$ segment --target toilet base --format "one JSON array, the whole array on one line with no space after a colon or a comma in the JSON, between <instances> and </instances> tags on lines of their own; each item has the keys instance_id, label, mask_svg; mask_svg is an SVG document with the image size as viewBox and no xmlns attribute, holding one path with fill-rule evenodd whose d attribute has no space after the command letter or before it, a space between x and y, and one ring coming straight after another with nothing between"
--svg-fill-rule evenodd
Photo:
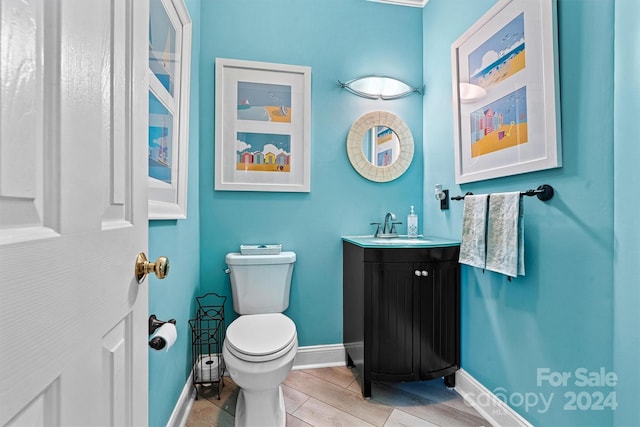
<instances>
[{"instance_id":1,"label":"toilet base","mask_svg":"<svg viewBox=\"0 0 640 427\"><path fill-rule=\"evenodd\" d=\"M264 390L247 390L243 388L240 389L236 405L235 416L235 427L242 427L264 426L283 427L286 425L286 413L282 389L280 385L276 388ZM246 411L249 406L252 411Z\"/></svg>"},{"instance_id":2,"label":"toilet base","mask_svg":"<svg viewBox=\"0 0 640 427\"><path fill-rule=\"evenodd\" d=\"M223 357L227 369L231 378L240 389L236 405L235 418L235 426L259 427L286 426L286 413L281 385L291 371L297 351L297 335L294 335L292 343L283 349L284 353L273 359L269 360L269 356L262 358L267 360L249 361L239 357L233 352L227 336L223 344Z\"/></svg>"}]
</instances>

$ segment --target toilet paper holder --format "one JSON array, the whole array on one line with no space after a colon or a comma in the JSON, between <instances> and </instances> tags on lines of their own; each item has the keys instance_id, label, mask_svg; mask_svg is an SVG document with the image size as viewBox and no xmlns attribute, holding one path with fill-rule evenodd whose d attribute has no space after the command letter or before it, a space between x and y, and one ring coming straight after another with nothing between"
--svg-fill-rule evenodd
<instances>
[{"instance_id":1,"label":"toilet paper holder","mask_svg":"<svg viewBox=\"0 0 640 427\"><path fill-rule=\"evenodd\" d=\"M157 319L157 318L153 313L149 318L149 335L151 335L159 328L166 323L171 323L176 324L176 320L175 319L171 319L167 321L162 321Z\"/></svg>"},{"instance_id":2,"label":"toilet paper holder","mask_svg":"<svg viewBox=\"0 0 640 427\"><path fill-rule=\"evenodd\" d=\"M163 325L170 323L174 325L176 324L176 319L171 319L168 321L162 321L157 319L155 315L151 315L149 318L149 335L153 334L155 331ZM150 347L156 350L161 350L167 346L167 342L164 337L158 336L154 336L149 342ZM173 342L172 341L167 349L171 346Z\"/></svg>"}]
</instances>

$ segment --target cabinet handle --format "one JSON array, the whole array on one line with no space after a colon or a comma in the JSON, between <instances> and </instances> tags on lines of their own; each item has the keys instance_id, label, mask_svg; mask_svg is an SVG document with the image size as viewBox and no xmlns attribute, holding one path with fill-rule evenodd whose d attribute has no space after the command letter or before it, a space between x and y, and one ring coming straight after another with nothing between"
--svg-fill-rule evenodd
<instances>
[{"instance_id":1,"label":"cabinet handle","mask_svg":"<svg viewBox=\"0 0 640 427\"><path fill-rule=\"evenodd\" d=\"M420 271L419 270L415 270L414 274L417 276L421 276L422 275Z\"/></svg>"},{"instance_id":2,"label":"cabinet handle","mask_svg":"<svg viewBox=\"0 0 640 427\"><path fill-rule=\"evenodd\" d=\"M428 276L428 271L424 270L421 272L421 275L425 277Z\"/></svg>"}]
</instances>

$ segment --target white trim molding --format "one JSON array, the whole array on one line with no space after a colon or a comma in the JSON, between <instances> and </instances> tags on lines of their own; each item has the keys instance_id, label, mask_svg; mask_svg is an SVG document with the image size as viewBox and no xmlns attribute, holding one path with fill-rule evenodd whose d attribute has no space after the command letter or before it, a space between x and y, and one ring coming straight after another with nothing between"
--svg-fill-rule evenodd
<instances>
[{"instance_id":1,"label":"white trim molding","mask_svg":"<svg viewBox=\"0 0 640 427\"><path fill-rule=\"evenodd\" d=\"M343 344L334 344L330 345L320 345L299 347L294 360L293 370L321 368L325 367L344 366L346 365L346 358L344 346Z\"/></svg>"},{"instance_id":2,"label":"white trim molding","mask_svg":"<svg viewBox=\"0 0 640 427\"><path fill-rule=\"evenodd\" d=\"M187 421L194 401L196 397L196 392L192 384L192 378L193 372L192 370L187 378L187 381L182 391L167 423L167 427L184 427Z\"/></svg>"},{"instance_id":3,"label":"white trim molding","mask_svg":"<svg viewBox=\"0 0 640 427\"><path fill-rule=\"evenodd\" d=\"M504 427L512 426L523 427L534 427L531 424L469 374L463 368L455 372L455 379L456 383L455 390L467 403L475 409L487 420L493 425Z\"/></svg>"}]
</instances>

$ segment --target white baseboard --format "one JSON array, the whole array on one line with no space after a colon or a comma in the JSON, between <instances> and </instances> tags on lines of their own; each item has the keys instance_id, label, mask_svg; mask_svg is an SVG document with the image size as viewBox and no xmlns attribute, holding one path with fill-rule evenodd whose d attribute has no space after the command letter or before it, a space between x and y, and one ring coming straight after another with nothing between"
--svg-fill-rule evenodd
<instances>
[{"instance_id":1,"label":"white baseboard","mask_svg":"<svg viewBox=\"0 0 640 427\"><path fill-rule=\"evenodd\" d=\"M190 411L196 396L195 391L191 381L193 373L193 370L187 378L187 381L175 406L170 418L167 423L167 427L185 427Z\"/></svg>"},{"instance_id":2,"label":"white baseboard","mask_svg":"<svg viewBox=\"0 0 640 427\"><path fill-rule=\"evenodd\" d=\"M494 426L501 426L534 427L530 423L485 387L468 373L462 369L455 372L455 391L462 396L464 400L480 413L480 414Z\"/></svg>"},{"instance_id":3,"label":"white baseboard","mask_svg":"<svg viewBox=\"0 0 640 427\"><path fill-rule=\"evenodd\" d=\"M332 344L330 345L320 345L299 347L295 357L293 370L321 368L324 367L343 366L346 364L344 344Z\"/></svg>"},{"instance_id":4,"label":"white baseboard","mask_svg":"<svg viewBox=\"0 0 640 427\"><path fill-rule=\"evenodd\" d=\"M294 365L293 369L309 369L325 367L342 366L346 365L345 358L345 352L343 344L335 344L333 345L323 345L299 347L294 360ZM187 381L167 423L167 427L185 427L191 408L195 399L195 391L192 385L192 379L193 371L187 376Z\"/></svg>"}]
</instances>

